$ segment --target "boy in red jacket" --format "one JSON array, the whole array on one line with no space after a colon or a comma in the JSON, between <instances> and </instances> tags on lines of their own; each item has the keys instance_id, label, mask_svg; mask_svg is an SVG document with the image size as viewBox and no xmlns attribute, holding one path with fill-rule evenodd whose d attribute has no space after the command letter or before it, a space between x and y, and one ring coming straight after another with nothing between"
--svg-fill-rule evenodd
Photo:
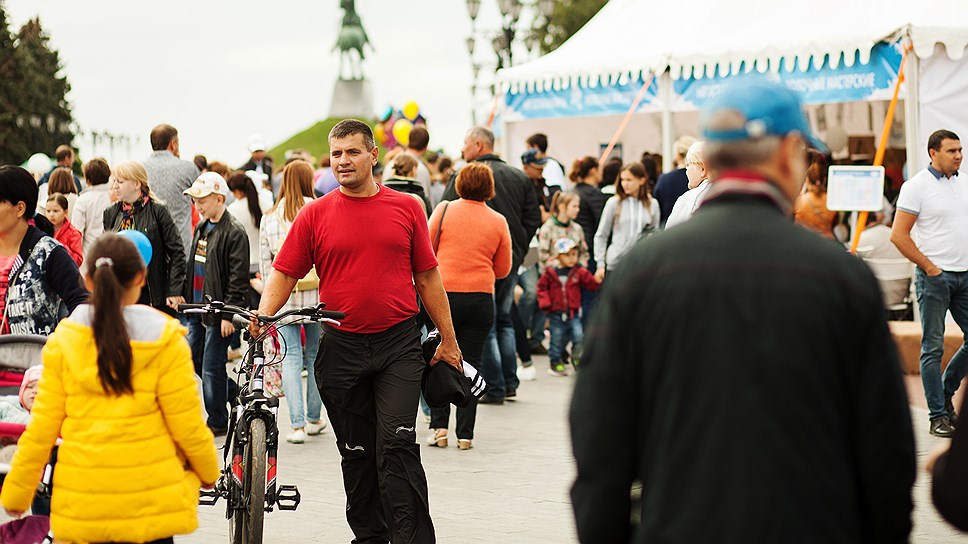
<instances>
[{"instance_id":1,"label":"boy in red jacket","mask_svg":"<svg viewBox=\"0 0 968 544\"><path fill-rule=\"evenodd\" d=\"M562 238L553 243L552 250L556 252L557 265L549 266L539 280L537 287L537 300L540 308L548 317L551 336L548 353L550 360L549 374L558 377L567 376L566 366L562 360L562 354L568 342L572 342L572 365L578 368L583 336L583 332L580 316L582 287L590 291L596 291L601 283L589 271L578 264L578 249L573 239Z\"/></svg>"}]
</instances>

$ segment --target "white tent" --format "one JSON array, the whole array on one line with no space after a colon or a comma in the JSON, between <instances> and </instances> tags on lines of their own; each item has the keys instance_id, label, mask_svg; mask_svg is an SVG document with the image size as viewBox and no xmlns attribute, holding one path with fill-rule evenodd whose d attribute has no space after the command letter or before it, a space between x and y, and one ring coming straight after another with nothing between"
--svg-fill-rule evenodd
<instances>
[{"instance_id":1,"label":"white tent","mask_svg":"<svg viewBox=\"0 0 968 544\"><path fill-rule=\"evenodd\" d=\"M680 0L676 2L650 2L643 0L611 0L591 21L555 52L498 73L508 106L502 117L505 153L516 156L523 150L524 140L531 132L544 131L551 137L553 149L582 150L561 155L562 160L596 152L601 142L607 142L643 81L655 70L657 80L623 138L629 151L639 151L647 145L633 145L639 140L661 141L663 154L667 162L671 156L671 144L677 132L696 133L697 106L681 93L693 81L708 82L754 71L783 76L788 85L816 83L795 78L799 74L825 73L838 88L825 88L815 103L878 102L869 117L878 117L883 124L883 101L890 98L890 74L865 75L863 80L850 75L880 59L884 65L894 62L894 81L900 56L899 40L913 45L914 53L908 55L901 97L905 105L899 115L905 122L904 142L909 150L925 150L928 134L941 127L968 134L968 59L964 55L968 40L968 7L960 0L871 0L792 2L769 0ZM908 172L913 172L926 162L926 152L909 153ZM527 97L540 97L528 104L530 115L514 109ZM611 107L589 108L584 93ZM857 94L869 82L869 92Z\"/></svg>"}]
</instances>

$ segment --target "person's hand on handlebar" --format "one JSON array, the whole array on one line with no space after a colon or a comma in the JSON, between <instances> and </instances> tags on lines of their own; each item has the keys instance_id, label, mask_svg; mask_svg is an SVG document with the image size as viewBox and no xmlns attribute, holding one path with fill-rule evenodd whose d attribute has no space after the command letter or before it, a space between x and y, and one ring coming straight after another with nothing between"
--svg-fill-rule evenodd
<instances>
[{"instance_id":1,"label":"person's hand on handlebar","mask_svg":"<svg viewBox=\"0 0 968 544\"><path fill-rule=\"evenodd\" d=\"M235 327L230 320L224 320L224 318L221 322L221 333L222 337L228 337L232 335L235 331Z\"/></svg>"},{"instance_id":2,"label":"person's hand on handlebar","mask_svg":"<svg viewBox=\"0 0 968 544\"><path fill-rule=\"evenodd\" d=\"M258 338L264 331L267 326L262 324L256 319L250 319L249 330L250 335L254 338ZM259 310L252 310L251 313L255 316L262 315Z\"/></svg>"},{"instance_id":3,"label":"person's hand on handlebar","mask_svg":"<svg viewBox=\"0 0 968 544\"><path fill-rule=\"evenodd\" d=\"M430 362L431 367L435 365L440 361L444 362L451 365L459 371L463 372L461 363L462 359L462 354L455 338L446 339L442 337L441 343L438 346L434 355Z\"/></svg>"}]
</instances>

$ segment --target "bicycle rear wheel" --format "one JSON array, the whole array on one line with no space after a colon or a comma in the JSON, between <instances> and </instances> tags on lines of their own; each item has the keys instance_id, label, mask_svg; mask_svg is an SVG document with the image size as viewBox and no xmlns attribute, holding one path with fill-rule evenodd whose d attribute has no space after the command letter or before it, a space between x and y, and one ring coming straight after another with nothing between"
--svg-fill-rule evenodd
<instances>
[{"instance_id":1,"label":"bicycle rear wheel","mask_svg":"<svg viewBox=\"0 0 968 544\"><path fill-rule=\"evenodd\" d=\"M232 544L262 544L265 507L266 473L266 433L265 422L260 419L254 419L250 422L248 441L242 452L233 451L233 458L237 457L236 453L241 453L241 478L242 492L241 501L245 508L234 512L230 520L230 540Z\"/></svg>"}]
</instances>

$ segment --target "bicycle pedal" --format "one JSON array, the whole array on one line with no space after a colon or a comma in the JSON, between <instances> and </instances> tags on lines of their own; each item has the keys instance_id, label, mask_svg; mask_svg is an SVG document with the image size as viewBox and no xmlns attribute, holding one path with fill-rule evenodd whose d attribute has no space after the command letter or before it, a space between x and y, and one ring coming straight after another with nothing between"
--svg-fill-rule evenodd
<instances>
[{"instance_id":1,"label":"bicycle pedal","mask_svg":"<svg viewBox=\"0 0 968 544\"><path fill-rule=\"evenodd\" d=\"M214 506L219 498L220 497L219 493L215 490L200 490L199 501L198 500L199 505L208 506Z\"/></svg>"},{"instance_id":2,"label":"bicycle pedal","mask_svg":"<svg viewBox=\"0 0 968 544\"><path fill-rule=\"evenodd\" d=\"M296 485L279 485L276 495L276 504L280 510L295 511L300 503L301 496Z\"/></svg>"}]
</instances>

